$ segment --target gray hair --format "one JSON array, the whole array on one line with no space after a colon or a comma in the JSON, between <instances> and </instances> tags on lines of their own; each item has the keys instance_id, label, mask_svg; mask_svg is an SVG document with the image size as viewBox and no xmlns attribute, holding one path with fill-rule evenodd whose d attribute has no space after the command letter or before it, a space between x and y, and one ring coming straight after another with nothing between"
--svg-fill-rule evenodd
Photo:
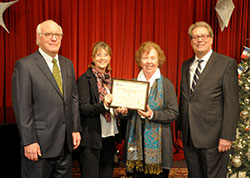
<instances>
[{"instance_id":1,"label":"gray hair","mask_svg":"<svg viewBox=\"0 0 250 178\"><path fill-rule=\"evenodd\" d=\"M208 30L209 36L213 38L214 34L213 35L213 31L210 25L203 21L198 21L200 22L196 22L196 23L191 25L188 30L188 34L191 40L192 38L192 31L197 27L204 27Z\"/></svg>"},{"instance_id":2,"label":"gray hair","mask_svg":"<svg viewBox=\"0 0 250 178\"><path fill-rule=\"evenodd\" d=\"M48 22L52 22L57 24L62 34L63 32L62 27L55 22L56 21L51 20L47 20L37 25L36 32L36 36L39 36L37 35L41 36L42 34L42 26L43 24ZM39 42L37 38L36 39L36 43L39 47Z\"/></svg>"}]
</instances>

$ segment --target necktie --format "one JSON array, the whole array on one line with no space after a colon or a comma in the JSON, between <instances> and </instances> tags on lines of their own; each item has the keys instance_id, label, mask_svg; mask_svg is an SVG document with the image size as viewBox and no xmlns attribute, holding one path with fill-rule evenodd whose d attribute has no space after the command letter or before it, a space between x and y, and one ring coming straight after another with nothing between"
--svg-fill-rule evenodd
<instances>
[{"instance_id":1,"label":"necktie","mask_svg":"<svg viewBox=\"0 0 250 178\"><path fill-rule=\"evenodd\" d=\"M57 64L57 60L55 59L52 60L53 64L53 74L59 88L62 94L63 94L63 87L61 78L59 69Z\"/></svg>"},{"instance_id":2,"label":"necktie","mask_svg":"<svg viewBox=\"0 0 250 178\"><path fill-rule=\"evenodd\" d=\"M198 62L198 66L197 66L194 74L191 88L191 89L192 94L198 81L199 77L201 73L201 62L203 62L203 60L199 59Z\"/></svg>"}]
</instances>

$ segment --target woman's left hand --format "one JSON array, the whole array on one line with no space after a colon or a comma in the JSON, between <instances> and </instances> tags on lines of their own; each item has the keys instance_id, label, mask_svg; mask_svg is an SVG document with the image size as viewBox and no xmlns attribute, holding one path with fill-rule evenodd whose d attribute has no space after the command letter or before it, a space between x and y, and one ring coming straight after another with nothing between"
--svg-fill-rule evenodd
<instances>
[{"instance_id":1,"label":"woman's left hand","mask_svg":"<svg viewBox=\"0 0 250 178\"><path fill-rule=\"evenodd\" d=\"M141 116L146 118L146 117L150 118L153 112L151 108L150 109L149 105L147 105L147 111L139 110L138 109L138 114Z\"/></svg>"}]
</instances>

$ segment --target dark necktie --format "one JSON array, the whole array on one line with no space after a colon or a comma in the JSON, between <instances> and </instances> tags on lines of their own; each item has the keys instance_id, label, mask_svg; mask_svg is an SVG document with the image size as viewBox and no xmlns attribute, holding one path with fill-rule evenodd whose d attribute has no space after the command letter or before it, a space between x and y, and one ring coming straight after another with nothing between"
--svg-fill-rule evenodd
<instances>
[{"instance_id":1,"label":"dark necktie","mask_svg":"<svg viewBox=\"0 0 250 178\"><path fill-rule=\"evenodd\" d=\"M59 88L63 96L63 87L61 78L59 69L57 64L57 60L55 59L52 60L53 64L53 74Z\"/></svg>"},{"instance_id":2,"label":"dark necktie","mask_svg":"<svg viewBox=\"0 0 250 178\"><path fill-rule=\"evenodd\" d=\"M192 94L198 81L199 77L201 73L201 62L203 62L203 60L199 59L198 62L198 66L196 68L193 78L191 89L191 92Z\"/></svg>"}]
</instances>

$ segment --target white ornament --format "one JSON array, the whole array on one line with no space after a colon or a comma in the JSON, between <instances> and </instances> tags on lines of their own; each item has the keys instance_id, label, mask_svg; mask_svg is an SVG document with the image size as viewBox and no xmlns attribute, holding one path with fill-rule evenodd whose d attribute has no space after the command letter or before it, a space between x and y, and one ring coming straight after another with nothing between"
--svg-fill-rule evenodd
<instances>
[{"instance_id":1,"label":"white ornament","mask_svg":"<svg viewBox=\"0 0 250 178\"><path fill-rule=\"evenodd\" d=\"M216 5L215 9L217 13L218 20L221 28L221 31L223 31L226 26L227 28L232 14L235 7L233 1L231 0L218 0Z\"/></svg>"},{"instance_id":2,"label":"white ornament","mask_svg":"<svg viewBox=\"0 0 250 178\"><path fill-rule=\"evenodd\" d=\"M237 176L237 173L235 173L229 177L232 178L246 178L246 172L243 172L239 171Z\"/></svg>"},{"instance_id":3,"label":"white ornament","mask_svg":"<svg viewBox=\"0 0 250 178\"><path fill-rule=\"evenodd\" d=\"M19 1L17 0L10 2L0 2L0 24L9 34L9 32L4 23L3 18L3 14L6 9L10 6L16 3L17 2Z\"/></svg>"},{"instance_id":4,"label":"white ornament","mask_svg":"<svg viewBox=\"0 0 250 178\"><path fill-rule=\"evenodd\" d=\"M236 157L232 159L232 165L237 168L241 166L242 163L240 157Z\"/></svg>"}]
</instances>

